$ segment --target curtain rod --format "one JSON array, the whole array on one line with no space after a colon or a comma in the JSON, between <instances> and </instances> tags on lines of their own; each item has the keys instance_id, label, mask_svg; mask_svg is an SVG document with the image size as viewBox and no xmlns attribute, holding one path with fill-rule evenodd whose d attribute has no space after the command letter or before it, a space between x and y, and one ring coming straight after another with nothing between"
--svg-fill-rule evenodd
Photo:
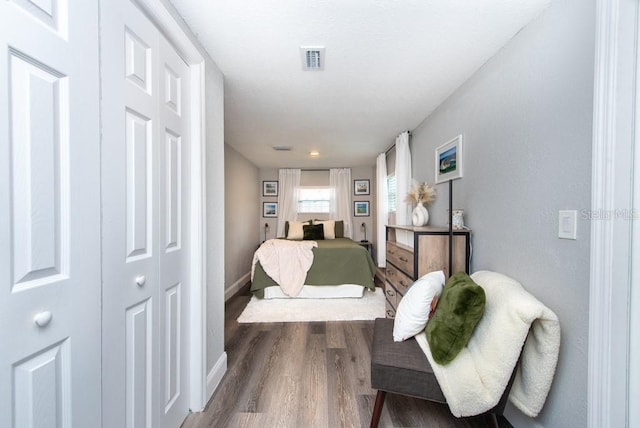
<instances>
[{"instance_id":1,"label":"curtain rod","mask_svg":"<svg viewBox=\"0 0 640 428\"><path fill-rule=\"evenodd\" d=\"M395 142L384 152L386 154L390 152L393 148L394 149L396 145ZM403 131L406 132L411 136L411 131L407 130L408 131Z\"/></svg>"},{"instance_id":2,"label":"curtain rod","mask_svg":"<svg viewBox=\"0 0 640 428\"><path fill-rule=\"evenodd\" d=\"M337 167L335 168L300 168L301 171L329 171L332 169L352 169L352 167Z\"/></svg>"}]
</instances>

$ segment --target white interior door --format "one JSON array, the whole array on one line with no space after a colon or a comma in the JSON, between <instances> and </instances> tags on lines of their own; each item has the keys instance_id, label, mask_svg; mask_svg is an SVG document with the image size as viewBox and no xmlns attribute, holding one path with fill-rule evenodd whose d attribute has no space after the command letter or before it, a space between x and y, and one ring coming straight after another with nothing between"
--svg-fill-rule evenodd
<instances>
[{"instance_id":1,"label":"white interior door","mask_svg":"<svg viewBox=\"0 0 640 428\"><path fill-rule=\"evenodd\" d=\"M101 2L102 108L102 136L103 289L103 427L157 427L158 403L154 398L160 386L158 374L158 271L157 267L158 193L158 149L155 129L158 121L156 103L158 80L153 74L158 53L155 29L134 7L124 2ZM122 3L122 10L117 7L117 3Z\"/></svg>"},{"instance_id":2,"label":"white interior door","mask_svg":"<svg viewBox=\"0 0 640 428\"><path fill-rule=\"evenodd\" d=\"M188 411L188 347L189 259L188 222L189 190L187 177L189 172L188 98L189 90L188 67L145 15L128 0L102 2L101 12L103 145L102 150L103 259L103 426L134 427L180 426Z\"/></svg>"},{"instance_id":3,"label":"white interior door","mask_svg":"<svg viewBox=\"0 0 640 428\"><path fill-rule=\"evenodd\" d=\"M0 2L0 243L0 427L95 427L100 425L100 168L98 37L98 3L81 0L15 0Z\"/></svg>"},{"instance_id":4,"label":"white interior door","mask_svg":"<svg viewBox=\"0 0 640 428\"><path fill-rule=\"evenodd\" d=\"M179 427L189 411L188 371L189 329L190 254L189 225L190 188L189 183L190 171L189 164L191 143L189 133L190 106L189 97L189 68L165 38L159 37L159 78L160 82L159 125L159 154L160 162L159 193L160 205L158 213L160 227L158 252L159 256L160 314L160 366L162 383L161 387L162 427Z\"/></svg>"}]
</instances>

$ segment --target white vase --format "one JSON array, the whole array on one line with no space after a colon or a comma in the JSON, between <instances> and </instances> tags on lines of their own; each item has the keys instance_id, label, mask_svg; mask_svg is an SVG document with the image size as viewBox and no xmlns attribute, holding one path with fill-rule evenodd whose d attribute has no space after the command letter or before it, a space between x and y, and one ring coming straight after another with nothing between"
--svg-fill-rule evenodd
<instances>
[{"instance_id":1,"label":"white vase","mask_svg":"<svg viewBox=\"0 0 640 428\"><path fill-rule=\"evenodd\" d=\"M414 226L423 226L427 224L429 219L429 215L428 210L424 207L422 202L418 202L417 206L413 209L412 218L412 222Z\"/></svg>"}]
</instances>

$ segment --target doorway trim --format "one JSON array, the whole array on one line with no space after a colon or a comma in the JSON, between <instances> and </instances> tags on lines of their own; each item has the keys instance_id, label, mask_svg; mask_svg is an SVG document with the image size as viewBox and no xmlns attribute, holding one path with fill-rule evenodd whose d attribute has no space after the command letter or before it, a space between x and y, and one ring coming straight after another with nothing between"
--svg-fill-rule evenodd
<instances>
[{"instance_id":1,"label":"doorway trim","mask_svg":"<svg viewBox=\"0 0 640 428\"><path fill-rule=\"evenodd\" d=\"M637 171L634 178L634 148L636 141L636 107L638 103L638 37L639 11L637 2L614 0L597 0L596 17L596 37L592 163L591 244L588 372L588 426L592 428L607 428L631 426L638 415L632 404L638 400L638 360L629 357L638 343L632 338L633 329L631 320L638 317L638 303L632 303L632 283L637 281L638 268L633 268L633 257L639 250L632 237L637 231L632 227L637 221L634 209L634 187L637 194L639 185Z\"/></svg>"},{"instance_id":2,"label":"doorway trim","mask_svg":"<svg viewBox=\"0 0 640 428\"><path fill-rule=\"evenodd\" d=\"M198 44L169 0L132 0L171 43L189 66L191 82L190 100L191 122L190 126L191 138L190 158L191 216L190 221L191 263L189 269L190 276L189 327L189 406L192 411L201 411L206 404L206 285L206 207L205 203L206 181L206 144L204 82L206 60L210 59L207 53L200 49Z\"/></svg>"}]
</instances>

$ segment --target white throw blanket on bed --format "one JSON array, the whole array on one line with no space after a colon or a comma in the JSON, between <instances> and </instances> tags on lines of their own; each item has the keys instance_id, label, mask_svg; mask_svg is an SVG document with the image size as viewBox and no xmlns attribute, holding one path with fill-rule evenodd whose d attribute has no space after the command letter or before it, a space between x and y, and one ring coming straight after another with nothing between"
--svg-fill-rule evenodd
<instances>
[{"instance_id":1,"label":"white throw blanket on bed","mask_svg":"<svg viewBox=\"0 0 640 428\"><path fill-rule=\"evenodd\" d=\"M256 262L259 261L264 270L281 288L284 293L289 296L294 297L298 295L304 285L307 273L313 262L313 255L312 248L317 247L317 242L313 241L291 241L280 239L272 239L264 242L254 254L252 266L251 277L253 282Z\"/></svg>"},{"instance_id":2,"label":"white throw blanket on bed","mask_svg":"<svg viewBox=\"0 0 640 428\"><path fill-rule=\"evenodd\" d=\"M492 409L499 401L517 362L522 344L524 343L521 362L509 396L510 401L525 414L531 417L537 416L544 404L552 382L558 358L560 341L560 328L557 316L522 287L517 281L498 273L480 270L470 277L486 291L485 313L477 325L468 344L452 362L443 366L433 361L425 333L420 333L416 339L429 360L452 413L458 417L476 415ZM531 334L527 336L531 326Z\"/></svg>"}]
</instances>

